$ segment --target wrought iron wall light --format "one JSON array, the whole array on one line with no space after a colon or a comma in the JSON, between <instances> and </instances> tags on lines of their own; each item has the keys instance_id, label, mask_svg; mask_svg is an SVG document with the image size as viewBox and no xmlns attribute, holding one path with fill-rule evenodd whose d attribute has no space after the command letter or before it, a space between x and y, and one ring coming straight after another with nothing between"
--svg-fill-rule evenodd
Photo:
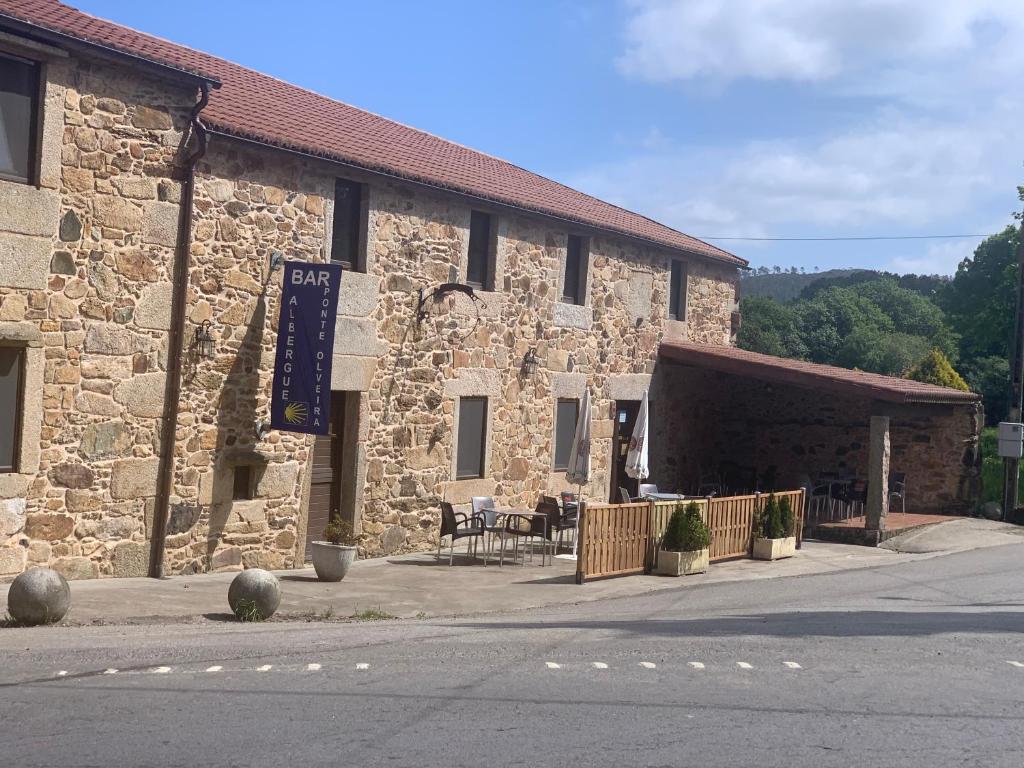
<instances>
[{"instance_id":1,"label":"wrought iron wall light","mask_svg":"<svg viewBox=\"0 0 1024 768\"><path fill-rule=\"evenodd\" d=\"M524 356L521 367L521 370L524 376L532 376L536 373L539 364L539 360L537 356L537 352L535 347L531 347Z\"/></svg>"},{"instance_id":2,"label":"wrought iron wall light","mask_svg":"<svg viewBox=\"0 0 1024 768\"><path fill-rule=\"evenodd\" d=\"M205 320L202 324L196 327L194 335L193 345L198 355L204 358L211 359L215 357L215 341L212 332L212 325L209 320Z\"/></svg>"}]
</instances>

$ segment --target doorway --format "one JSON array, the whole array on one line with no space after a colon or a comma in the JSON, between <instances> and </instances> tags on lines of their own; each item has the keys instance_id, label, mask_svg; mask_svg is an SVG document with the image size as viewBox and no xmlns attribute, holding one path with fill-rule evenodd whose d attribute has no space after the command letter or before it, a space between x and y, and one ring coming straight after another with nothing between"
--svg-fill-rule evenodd
<instances>
[{"instance_id":1,"label":"doorway","mask_svg":"<svg viewBox=\"0 0 1024 768\"><path fill-rule=\"evenodd\" d=\"M350 493L346 494L343 489L354 479L355 439L357 431L359 392L333 391L331 395L329 434L316 436L312 454L311 477L306 532L305 561L311 560L311 543L323 539L324 528L329 520L337 514L354 526L354 507Z\"/></svg>"},{"instance_id":2,"label":"doorway","mask_svg":"<svg viewBox=\"0 0 1024 768\"><path fill-rule=\"evenodd\" d=\"M613 449L612 464L612 480L609 493L610 497L609 501L616 504L621 502L619 488L625 488L633 499L638 495L638 481L628 476L625 470L630 441L639 411L640 401L632 400L616 401L612 445Z\"/></svg>"}]
</instances>

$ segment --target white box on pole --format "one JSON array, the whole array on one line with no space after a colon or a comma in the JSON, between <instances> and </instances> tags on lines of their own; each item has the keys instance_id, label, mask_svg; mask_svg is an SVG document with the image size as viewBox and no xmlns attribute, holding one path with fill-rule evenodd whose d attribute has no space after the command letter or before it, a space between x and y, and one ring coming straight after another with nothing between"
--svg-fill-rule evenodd
<instances>
[{"instance_id":1,"label":"white box on pole","mask_svg":"<svg viewBox=\"0 0 1024 768\"><path fill-rule=\"evenodd\" d=\"M1024 458L1024 423L1002 422L998 426L998 456L1005 458Z\"/></svg>"}]
</instances>

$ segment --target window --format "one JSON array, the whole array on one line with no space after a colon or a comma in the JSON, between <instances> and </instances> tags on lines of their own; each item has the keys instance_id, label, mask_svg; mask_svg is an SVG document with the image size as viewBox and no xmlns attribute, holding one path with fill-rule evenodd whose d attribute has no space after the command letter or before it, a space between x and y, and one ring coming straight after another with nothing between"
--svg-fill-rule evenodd
<instances>
[{"instance_id":1,"label":"window","mask_svg":"<svg viewBox=\"0 0 1024 768\"><path fill-rule=\"evenodd\" d=\"M351 271L365 271L361 257L363 213L363 190L361 184L338 178L335 183L335 197L331 257L331 261L342 265L344 269Z\"/></svg>"},{"instance_id":2,"label":"window","mask_svg":"<svg viewBox=\"0 0 1024 768\"><path fill-rule=\"evenodd\" d=\"M252 467L249 465L238 465L234 467L233 488L233 492L232 496L233 500L249 500L254 498L254 490L252 480Z\"/></svg>"},{"instance_id":3,"label":"window","mask_svg":"<svg viewBox=\"0 0 1024 768\"><path fill-rule=\"evenodd\" d=\"M669 318L682 321L686 319L687 283L687 272L685 263L674 259L671 264L669 307Z\"/></svg>"},{"instance_id":4,"label":"window","mask_svg":"<svg viewBox=\"0 0 1024 768\"><path fill-rule=\"evenodd\" d=\"M0 473L16 472L18 461L18 447L20 440L22 401L22 385L24 374L24 364L25 352L23 348L9 347L0 347Z\"/></svg>"},{"instance_id":5,"label":"window","mask_svg":"<svg viewBox=\"0 0 1024 768\"><path fill-rule=\"evenodd\" d=\"M580 236L570 234L568 238L562 298L564 302L579 305L585 304L586 290L588 250L588 240Z\"/></svg>"},{"instance_id":6,"label":"window","mask_svg":"<svg viewBox=\"0 0 1024 768\"><path fill-rule=\"evenodd\" d=\"M32 62L7 55L0 55L0 178L30 183L34 174L35 158L35 141L39 83L38 66Z\"/></svg>"},{"instance_id":7,"label":"window","mask_svg":"<svg viewBox=\"0 0 1024 768\"><path fill-rule=\"evenodd\" d=\"M554 470L559 471L564 471L568 469L571 450L577 424L579 405L577 399L559 399L556 404L555 429Z\"/></svg>"},{"instance_id":8,"label":"window","mask_svg":"<svg viewBox=\"0 0 1024 768\"><path fill-rule=\"evenodd\" d=\"M480 478L484 476L484 468L486 436L487 397L462 397L459 403L458 445L457 450L456 479Z\"/></svg>"},{"instance_id":9,"label":"window","mask_svg":"<svg viewBox=\"0 0 1024 768\"><path fill-rule=\"evenodd\" d=\"M477 211L471 211L471 218L468 252L467 283L475 287L487 290L492 282L492 266L491 262L492 248L492 215Z\"/></svg>"}]
</instances>

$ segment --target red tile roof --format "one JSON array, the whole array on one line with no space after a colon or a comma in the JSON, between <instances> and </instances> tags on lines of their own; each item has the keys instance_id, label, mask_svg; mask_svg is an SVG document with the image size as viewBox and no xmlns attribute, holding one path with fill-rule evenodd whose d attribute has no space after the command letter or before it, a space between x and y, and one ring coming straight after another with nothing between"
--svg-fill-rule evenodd
<instances>
[{"instance_id":1,"label":"red tile roof","mask_svg":"<svg viewBox=\"0 0 1024 768\"><path fill-rule=\"evenodd\" d=\"M214 130L282 148L296 150L387 174L647 241L653 244L741 266L748 264L741 258L640 215L605 202L491 156L470 149L204 53L84 13L54 0L0 0L0 18L7 16L42 29L220 82L202 116Z\"/></svg>"},{"instance_id":2,"label":"red tile roof","mask_svg":"<svg viewBox=\"0 0 1024 768\"><path fill-rule=\"evenodd\" d=\"M665 342L660 345L659 358L695 367L706 368L725 373L777 383L829 391L890 402L951 404L976 402L982 399L977 394L900 378L766 355L726 346L703 345L677 342Z\"/></svg>"}]
</instances>

